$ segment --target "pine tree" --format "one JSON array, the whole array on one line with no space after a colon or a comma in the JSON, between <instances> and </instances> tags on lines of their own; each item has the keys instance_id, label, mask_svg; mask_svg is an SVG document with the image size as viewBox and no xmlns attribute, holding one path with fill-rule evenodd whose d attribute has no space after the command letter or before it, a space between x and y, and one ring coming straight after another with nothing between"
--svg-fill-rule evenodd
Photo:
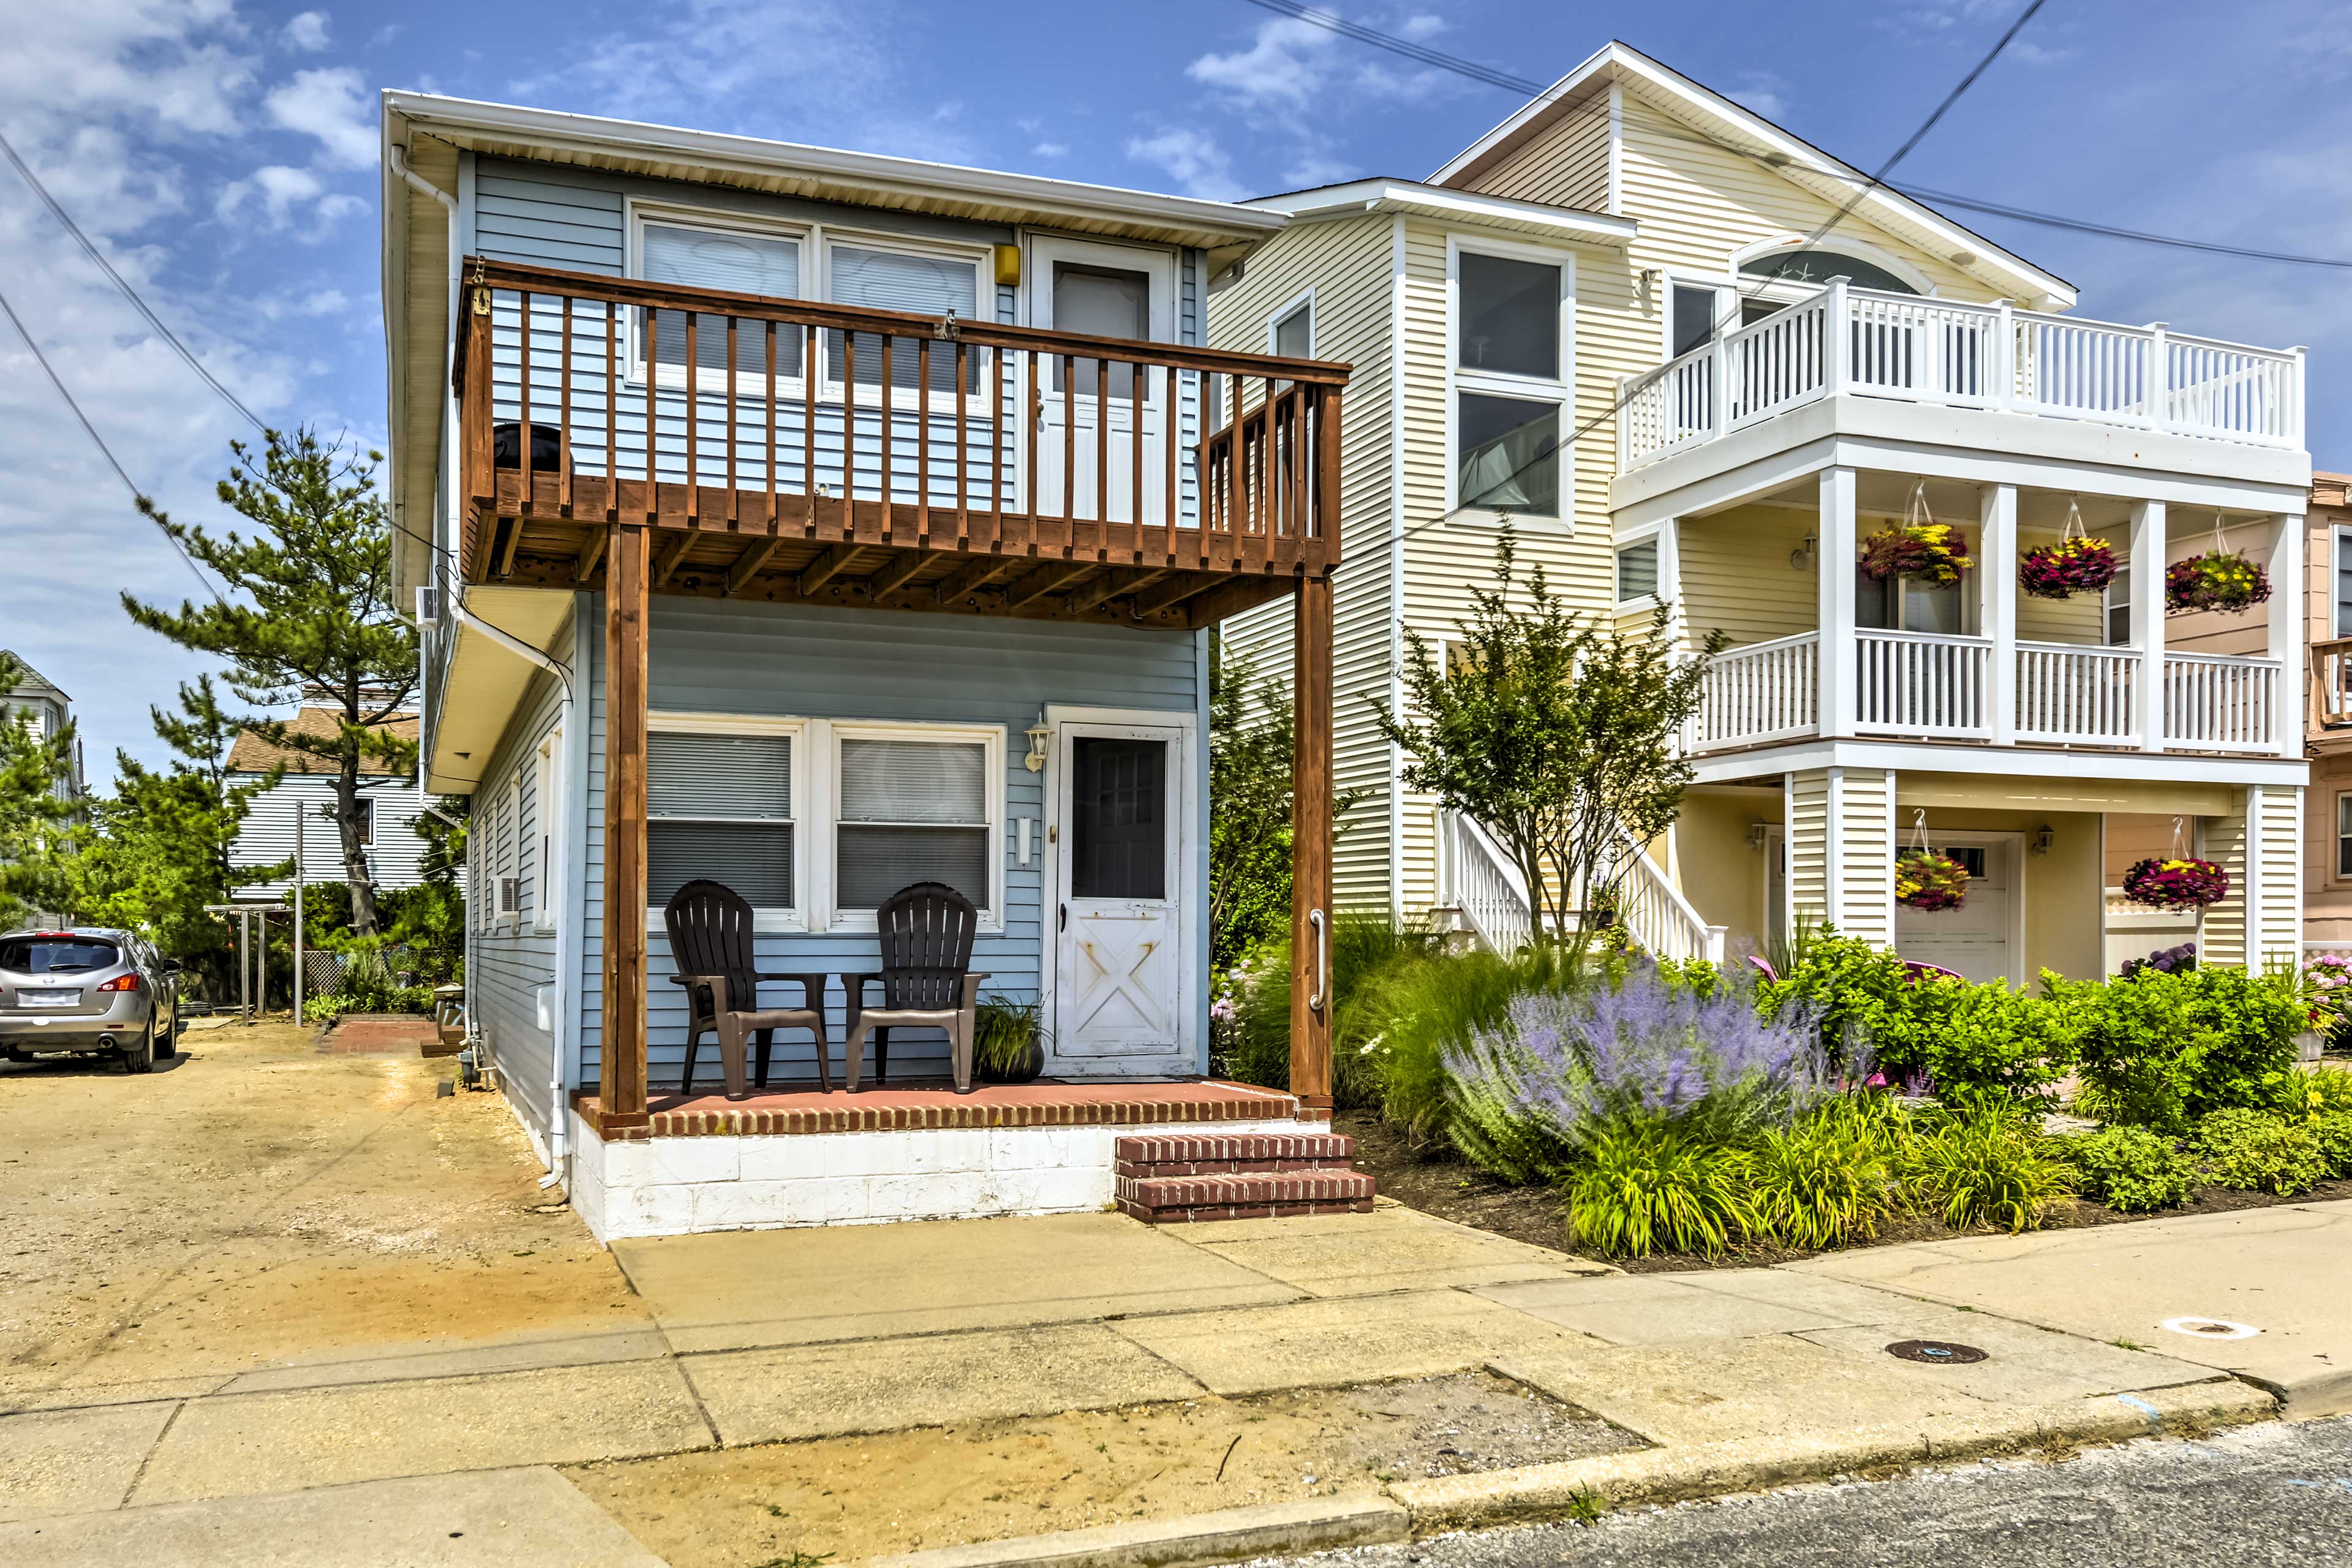
<instances>
[{"instance_id":1,"label":"pine tree","mask_svg":"<svg viewBox=\"0 0 2352 1568\"><path fill-rule=\"evenodd\" d=\"M185 647L231 660L230 688L240 700L260 709L305 701L327 708L336 721L331 735L307 733L282 721L255 721L247 727L273 745L332 764L333 813L351 897L352 931L362 940L378 935L378 920L362 838L359 792L362 760L375 759L402 773L414 764L416 745L380 728L391 715L406 711L418 686L417 634L392 605L390 518L373 478L382 454L321 443L307 427L289 436L268 430L259 457L240 441L230 444L236 459L217 489L220 500L259 527L250 539L232 531L217 539L199 525L177 523L143 499L140 505L194 557L243 595L244 603L181 605L175 612L121 595L132 620Z\"/></svg>"},{"instance_id":2,"label":"pine tree","mask_svg":"<svg viewBox=\"0 0 2352 1568\"><path fill-rule=\"evenodd\" d=\"M0 926L14 924L30 910L65 907L65 884L60 873L79 814L79 805L63 786L72 776L74 727L69 721L55 735L45 738L5 700L5 694L25 681L28 673L11 655L0 649Z\"/></svg>"}]
</instances>

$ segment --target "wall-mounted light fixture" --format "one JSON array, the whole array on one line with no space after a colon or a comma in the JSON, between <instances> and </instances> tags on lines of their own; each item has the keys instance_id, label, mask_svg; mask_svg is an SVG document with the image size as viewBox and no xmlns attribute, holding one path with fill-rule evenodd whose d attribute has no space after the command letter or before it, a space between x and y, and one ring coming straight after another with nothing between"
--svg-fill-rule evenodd
<instances>
[{"instance_id":1,"label":"wall-mounted light fixture","mask_svg":"<svg viewBox=\"0 0 2352 1568\"><path fill-rule=\"evenodd\" d=\"M1761 851L1766 847L1769 840L1769 825L1760 820L1751 824L1747 836L1747 844L1751 850Z\"/></svg>"},{"instance_id":2,"label":"wall-mounted light fixture","mask_svg":"<svg viewBox=\"0 0 2352 1568\"><path fill-rule=\"evenodd\" d=\"M2051 853L2054 845L2056 836L2053 827L2044 825L2037 829L2032 841L2035 853L2044 855Z\"/></svg>"},{"instance_id":3,"label":"wall-mounted light fixture","mask_svg":"<svg viewBox=\"0 0 2352 1568\"><path fill-rule=\"evenodd\" d=\"M1051 728L1046 724L1044 711L1041 708L1037 723L1028 728L1025 732L1029 744L1028 752L1024 760L1027 770L1033 773L1042 772L1046 765L1048 742L1052 732Z\"/></svg>"},{"instance_id":4,"label":"wall-mounted light fixture","mask_svg":"<svg viewBox=\"0 0 2352 1568\"><path fill-rule=\"evenodd\" d=\"M1791 552L1789 558L1791 568L1799 573L1811 573L1814 568L1818 549L1818 535L1809 531L1799 548Z\"/></svg>"}]
</instances>

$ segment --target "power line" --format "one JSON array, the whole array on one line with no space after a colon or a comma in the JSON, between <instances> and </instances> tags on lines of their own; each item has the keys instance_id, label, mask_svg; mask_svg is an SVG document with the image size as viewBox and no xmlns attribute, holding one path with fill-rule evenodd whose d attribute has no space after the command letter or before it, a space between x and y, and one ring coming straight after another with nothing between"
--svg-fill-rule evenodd
<instances>
[{"instance_id":1,"label":"power line","mask_svg":"<svg viewBox=\"0 0 2352 1568\"><path fill-rule=\"evenodd\" d=\"M2198 251L2282 264L2352 269L2352 259L2320 257L2242 247L2102 223L2094 220L2048 213L1924 187L1881 181L1887 188L1911 198L2016 221L2131 243ZM1246 0L1251 5L1486 85L1523 95L1538 103L1559 98L1559 89L1351 22L1293 0ZM1646 132L1726 150L1780 174L1786 172L1781 164L1719 139L1661 125L1647 128ZM1868 182L1863 174L1834 168L1814 168L1808 172L1844 183Z\"/></svg>"},{"instance_id":2,"label":"power line","mask_svg":"<svg viewBox=\"0 0 2352 1568\"><path fill-rule=\"evenodd\" d=\"M155 521L180 557L213 598L226 609L227 603L190 556L182 542L159 520L145 510L149 499L129 475L47 359L5 294L0 291L0 306L64 403L130 492L137 509Z\"/></svg>"},{"instance_id":3,"label":"power line","mask_svg":"<svg viewBox=\"0 0 2352 1568\"><path fill-rule=\"evenodd\" d=\"M211 374L124 277L120 273L33 172L4 134L0 134L0 151L56 218L88 256L193 372L258 430L266 428L259 417Z\"/></svg>"}]
</instances>

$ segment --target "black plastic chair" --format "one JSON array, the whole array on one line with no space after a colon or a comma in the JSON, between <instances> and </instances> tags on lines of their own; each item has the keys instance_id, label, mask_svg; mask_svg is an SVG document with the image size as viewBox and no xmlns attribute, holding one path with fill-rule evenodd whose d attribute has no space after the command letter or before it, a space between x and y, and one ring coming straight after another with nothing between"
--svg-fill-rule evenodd
<instances>
[{"instance_id":1,"label":"black plastic chair","mask_svg":"<svg viewBox=\"0 0 2352 1568\"><path fill-rule=\"evenodd\" d=\"M849 1092L860 1088L866 1035L873 1033L877 1050L877 1082L886 1081L888 1030L897 1026L933 1026L948 1032L956 1092L971 1093L978 989L988 974L969 970L978 921L977 910L967 897L945 884L925 881L902 889L883 903L877 913L881 967L878 973L845 974L848 1010L845 1060ZM878 1009L865 1005L869 983L881 983L884 1001Z\"/></svg>"},{"instance_id":2,"label":"black plastic chair","mask_svg":"<svg viewBox=\"0 0 2352 1568\"><path fill-rule=\"evenodd\" d=\"M758 1086L767 1087L773 1031L778 1028L807 1028L815 1035L817 1068L822 1089L831 1090L824 1016L825 973L760 973L754 969L753 911L746 900L721 883L697 879L682 886L665 907L665 922L677 971L671 982L688 989L691 1014L679 1092L691 1095L698 1040L707 1030L718 1034L729 1100L746 1099L746 1038L756 1034ZM756 992L761 982L798 982L803 988L803 1006L794 1009L759 1009Z\"/></svg>"}]
</instances>

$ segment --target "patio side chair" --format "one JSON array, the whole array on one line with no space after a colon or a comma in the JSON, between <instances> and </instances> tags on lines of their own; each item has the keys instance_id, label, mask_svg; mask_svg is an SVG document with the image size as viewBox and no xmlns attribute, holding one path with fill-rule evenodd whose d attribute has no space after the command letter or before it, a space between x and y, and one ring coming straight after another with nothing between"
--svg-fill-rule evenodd
<instances>
[{"instance_id":1,"label":"patio side chair","mask_svg":"<svg viewBox=\"0 0 2352 1568\"><path fill-rule=\"evenodd\" d=\"M824 1013L826 973L759 972L755 969L752 908L724 884L698 879L682 886L665 907L665 921L676 969L671 982L688 990L690 1018L679 1092L691 1095L698 1042L706 1031L717 1034L729 1100L746 1099L746 1041L756 1035L756 1081L762 1089L768 1085L773 1031L779 1028L807 1028L815 1036L817 1072L824 1091L831 1090ZM761 982L800 983L804 1004L799 1008L759 1008L756 991Z\"/></svg>"},{"instance_id":2,"label":"patio side chair","mask_svg":"<svg viewBox=\"0 0 2352 1568\"><path fill-rule=\"evenodd\" d=\"M978 919L976 909L966 896L940 882L914 883L894 894L877 910L881 970L843 976L847 994L847 1036L844 1048L848 1091L860 1089L866 1036L873 1034L877 1048L877 1082L886 1081L888 1029L904 1026L938 1026L949 1035L953 1081L958 1094L971 1092L977 994L986 973L969 971ZM884 993L880 1007L866 1006L868 984L878 982Z\"/></svg>"}]
</instances>

